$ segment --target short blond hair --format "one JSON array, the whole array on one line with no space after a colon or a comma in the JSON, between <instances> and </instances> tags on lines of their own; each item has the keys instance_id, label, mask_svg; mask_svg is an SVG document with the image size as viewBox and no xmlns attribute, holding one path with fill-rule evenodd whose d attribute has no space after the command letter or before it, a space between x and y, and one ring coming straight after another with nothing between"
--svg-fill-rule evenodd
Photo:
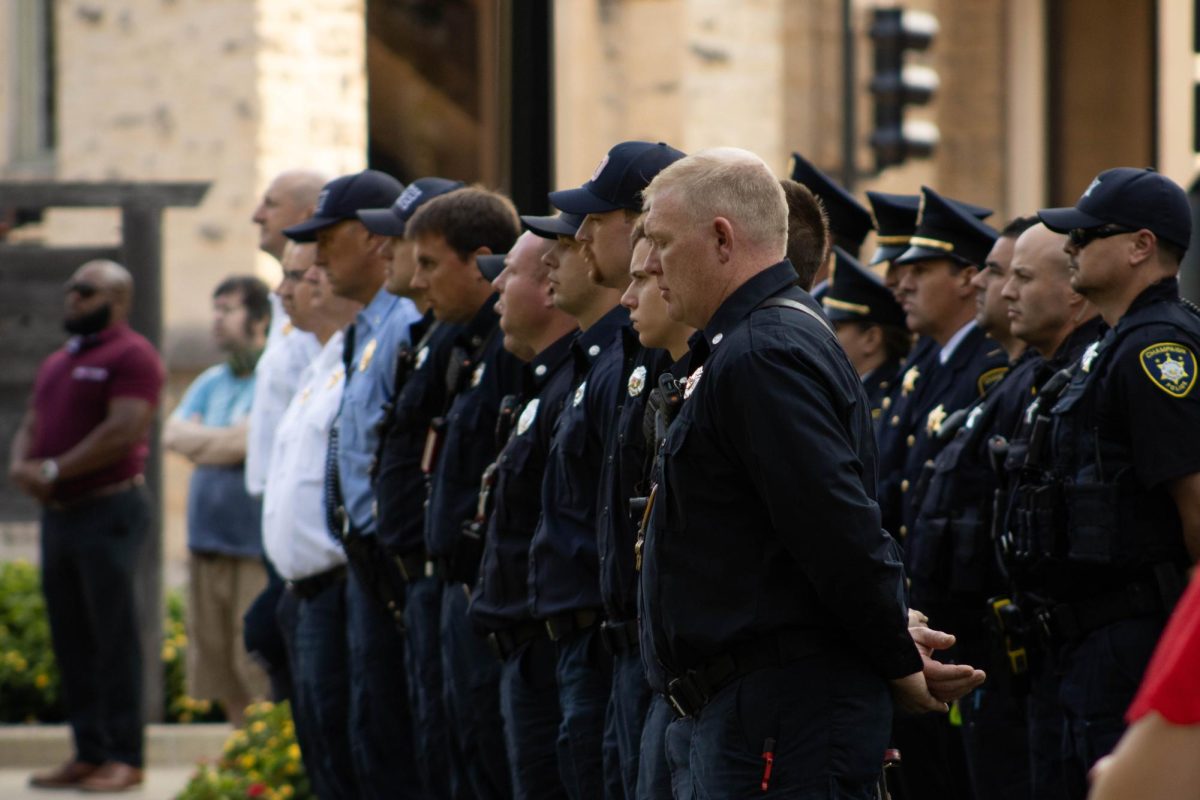
<instances>
[{"instance_id":1,"label":"short blond hair","mask_svg":"<svg viewBox=\"0 0 1200 800\"><path fill-rule=\"evenodd\" d=\"M695 153L671 164L660 172L643 192L644 207L648 207L658 195L671 191L679 193L691 218L698 221L725 217L755 245L775 251L781 259L786 249L788 230L788 209L783 189L767 165L756 154L737 148L713 148Z\"/></svg>"}]
</instances>

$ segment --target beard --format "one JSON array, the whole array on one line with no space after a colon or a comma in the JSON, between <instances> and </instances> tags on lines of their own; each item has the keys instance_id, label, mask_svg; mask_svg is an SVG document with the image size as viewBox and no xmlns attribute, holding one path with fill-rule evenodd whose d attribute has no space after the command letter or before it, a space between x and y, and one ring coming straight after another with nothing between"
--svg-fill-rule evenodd
<instances>
[{"instance_id":1,"label":"beard","mask_svg":"<svg viewBox=\"0 0 1200 800\"><path fill-rule=\"evenodd\" d=\"M64 319L63 326L66 331L73 335L87 336L98 333L108 327L111 321L112 309L111 304L106 304L96 309L74 318Z\"/></svg>"}]
</instances>

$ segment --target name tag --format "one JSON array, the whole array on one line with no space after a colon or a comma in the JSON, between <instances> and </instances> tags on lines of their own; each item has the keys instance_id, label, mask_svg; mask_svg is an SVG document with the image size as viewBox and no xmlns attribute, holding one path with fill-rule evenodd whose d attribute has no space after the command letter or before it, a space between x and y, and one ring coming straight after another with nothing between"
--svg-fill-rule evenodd
<instances>
[{"instance_id":1,"label":"name tag","mask_svg":"<svg viewBox=\"0 0 1200 800\"><path fill-rule=\"evenodd\" d=\"M72 372L72 378L76 380L97 382L101 382L107 380L109 373L107 369L102 367L88 366L81 365L74 368Z\"/></svg>"}]
</instances>

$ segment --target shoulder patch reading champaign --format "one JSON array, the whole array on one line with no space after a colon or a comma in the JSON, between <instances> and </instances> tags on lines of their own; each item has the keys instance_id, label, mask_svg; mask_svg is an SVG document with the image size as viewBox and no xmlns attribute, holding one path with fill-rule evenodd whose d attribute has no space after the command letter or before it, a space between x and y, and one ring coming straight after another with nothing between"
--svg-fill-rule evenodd
<instances>
[{"instance_id":1,"label":"shoulder patch reading champaign","mask_svg":"<svg viewBox=\"0 0 1200 800\"><path fill-rule=\"evenodd\" d=\"M1172 342L1155 343L1140 352L1140 363L1145 373L1155 385L1173 397L1182 398L1187 396L1196 382L1197 372L1196 357L1190 349L1180 344Z\"/></svg>"},{"instance_id":2,"label":"shoulder patch reading champaign","mask_svg":"<svg viewBox=\"0 0 1200 800\"><path fill-rule=\"evenodd\" d=\"M977 387L978 393L982 396L994 385L1002 379L1009 371L1009 367L996 367L985 372L977 379Z\"/></svg>"}]
</instances>

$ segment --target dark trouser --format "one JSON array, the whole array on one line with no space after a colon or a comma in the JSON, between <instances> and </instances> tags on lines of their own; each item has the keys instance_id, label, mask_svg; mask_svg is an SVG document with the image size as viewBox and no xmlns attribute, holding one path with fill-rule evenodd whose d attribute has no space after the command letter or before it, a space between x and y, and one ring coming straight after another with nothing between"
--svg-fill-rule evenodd
<instances>
[{"instance_id":1,"label":"dark trouser","mask_svg":"<svg viewBox=\"0 0 1200 800\"><path fill-rule=\"evenodd\" d=\"M1063 772L1062 746L1065 727L1063 713L1058 701L1059 677L1047 664L1042 664L1032 673L1031 690L1027 703L1028 737L1031 791L1030 800L1066 800L1067 796Z\"/></svg>"},{"instance_id":2,"label":"dark trouser","mask_svg":"<svg viewBox=\"0 0 1200 800\"><path fill-rule=\"evenodd\" d=\"M482 800L511 797L512 783L508 766L499 692L500 666L493 651L475 631L467 614L468 600L464 584L453 582L444 584L442 596L441 638L445 704L457 752L461 753L466 782L465 796Z\"/></svg>"},{"instance_id":3,"label":"dark trouser","mask_svg":"<svg viewBox=\"0 0 1200 800\"><path fill-rule=\"evenodd\" d=\"M970 800L972 796L963 740L960 729L952 725L947 714L925 714L917 716L897 716L893 730L893 744L900 751L902 760L899 769L899 786L894 793L897 800L924 800L928 798L954 798L958 800Z\"/></svg>"},{"instance_id":4,"label":"dark trouser","mask_svg":"<svg viewBox=\"0 0 1200 800\"><path fill-rule=\"evenodd\" d=\"M393 620L376 600L367 593L351 568L348 572L346 591L346 615L350 678L350 744L360 798L419 798L425 796L417 774L413 742L413 726L403 674L405 661L404 640Z\"/></svg>"},{"instance_id":5,"label":"dark trouser","mask_svg":"<svg viewBox=\"0 0 1200 800\"><path fill-rule=\"evenodd\" d=\"M556 678L562 718L557 744L559 770L569 797L575 800L619 796L620 786L618 781L606 779L603 768L603 743L606 711L612 682L612 659L600 640L598 626L568 635L556 642L557 652Z\"/></svg>"},{"instance_id":6,"label":"dark trouser","mask_svg":"<svg viewBox=\"0 0 1200 800\"><path fill-rule=\"evenodd\" d=\"M555 742L561 719L555 680L556 655L553 644L544 635L522 645L502 663L500 677L500 710L503 718L509 766L512 774L514 800L558 800L567 796L559 775Z\"/></svg>"},{"instance_id":7,"label":"dark trouser","mask_svg":"<svg viewBox=\"0 0 1200 800\"><path fill-rule=\"evenodd\" d=\"M151 509L144 489L136 487L64 510L44 509L42 516L41 559L43 585L56 660L61 674L66 708L73 733L77 759L93 763L117 761L141 767L143 758L142 664L134 583L138 562L149 531Z\"/></svg>"},{"instance_id":8,"label":"dark trouser","mask_svg":"<svg viewBox=\"0 0 1200 800\"><path fill-rule=\"evenodd\" d=\"M784 797L800 800L871 800L874 796L891 725L891 701L887 683L870 671L865 663L849 654L832 650L782 667L756 670L725 687L693 718L689 759L693 796L698 800L735 800L739 798ZM774 760L767 791L762 790L769 739L773 745Z\"/></svg>"},{"instance_id":9,"label":"dark trouser","mask_svg":"<svg viewBox=\"0 0 1200 800\"><path fill-rule=\"evenodd\" d=\"M440 640L440 626L442 582L434 577L419 577L408 585L405 610L406 644L406 673L410 706L414 717L414 734L418 771L427 794L433 800L447 800L453 796L452 785L458 782L459 772L451 768L451 747L447 717L444 704Z\"/></svg>"},{"instance_id":10,"label":"dark trouser","mask_svg":"<svg viewBox=\"0 0 1200 800\"><path fill-rule=\"evenodd\" d=\"M284 581L265 554L262 559L269 583L245 615L243 629L246 648L267 673L270 683L272 701L279 703L292 698L293 689L290 662L277 618L274 619L275 625L268 630L263 640L255 639L252 628L260 626L266 631L269 621L263 609L273 612L269 615L274 618L285 592ZM268 638L273 635L278 635L273 649Z\"/></svg>"},{"instance_id":11,"label":"dark trouser","mask_svg":"<svg viewBox=\"0 0 1200 800\"><path fill-rule=\"evenodd\" d=\"M292 711L296 733L306 771L315 793L322 800L351 800L358 796L349 736L349 677L346 633L345 580L332 584L311 598L303 599L285 589L276 608L276 615L288 655L293 682Z\"/></svg>"},{"instance_id":12,"label":"dark trouser","mask_svg":"<svg viewBox=\"0 0 1200 800\"><path fill-rule=\"evenodd\" d=\"M624 792L613 800L623 797L632 800L636 797L637 790L642 732L650 702L650 691L639 652L634 648L613 655L612 684L607 710L604 745L604 765L607 783L611 784L618 778Z\"/></svg>"},{"instance_id":13,"label":"dark trouser","mask_svg":"<svg viewBox=\"0 0 1200 800\"><path fill-rule=\"evenodd\" d=\"M986 684L959 701L963 722L962 733L970 779L976 800L1010 800L1014 798L1028 798L1030 794L1030 777L1028 724L1024 702L1015 698L1004 685L992 687Z\"/></svg>"},{"instance_id":14,"label":"dark trouser","mask_svg":"<svg viewBox=\"0 0 1200 800\"><path fill-rule=\"evenodd\" d=\"M1125 729L1124 714L1132 701L1165 623L1156 617L1120 621L1096 630L1064 654L1060 664L1062 676L1058 696L1064 723L1062 742L1063 770L1068 798L1084 798L1087 793L1087 772L1098 760L1112 751Z\"/></svg>"},{"instance_id":15,"label":"dark trouser","mask_svg":"<svg viewBox=\"0 0 1200 800\"><path fill-rule=\"evenodd\" d=\"M674 712L665 698L658 694L653 694L649 706L642 732L640 747L640 760L635 797L640 800L690 800L691 780L688 764L688 752L690 748L690 720L679 720L678 724L672 725L676 718ZM668 739L668 731L672 731L673 737Z\"/></svg>"}]
</instances>

